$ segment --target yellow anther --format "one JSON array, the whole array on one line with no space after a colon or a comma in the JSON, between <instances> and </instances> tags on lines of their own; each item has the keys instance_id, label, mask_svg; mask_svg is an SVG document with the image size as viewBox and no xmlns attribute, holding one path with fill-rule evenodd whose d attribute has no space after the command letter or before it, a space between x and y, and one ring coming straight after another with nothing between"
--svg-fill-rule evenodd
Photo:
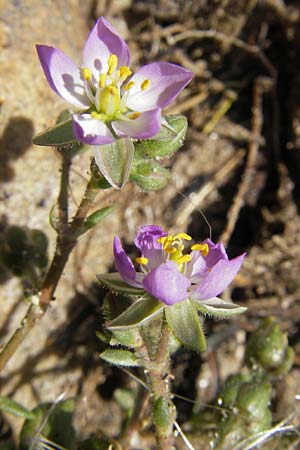
<instances>
[{"instance_id":1,"label":"yellow anther","mask_svg":"<svg viewBox=\"0 0 300 450\"><path fill-rule=\"evenodd\" d=\"M176 235L175 238L176 238L189 241L192 240L192 237L185 233L180 233Z\"/></svg>"},{"instance_id":2,"label":"yellow anther","mask_svg":"<svg viewBox=\"0 0 300 450\"><path fill-rule=\"evenodd\" d=\"M112 73L116 70L118 63L118 59L117 55L111 53L108 59L108 69L107 73L108 75L112 75Z\"/></svg>"},{"instance_id":3,"label":"yellow anther","mask_svg":"<svg viewBox=\"0 0 300 450\"><path fill-rule=\"evenodd\" d=\"M132 72L128 66L121 66L119 71L120 73L120 77L123 81L129 77L132 73Z\"/></svg>"},{"instance_id":4,"label":"yellow anther","mask_svg":"<svg viewBox=\"0 0 300 450\"><path fill-rule=\"evenodd\" d=\"M108 74L101 74L99 78L99 86L102 88L106 87L105 86L107 75Z\"/></svg>"},{"instance_id":5,"label":"yellow anther","mask_svg":"<svg viewBox=\"0 0 300 450\"><path fill-rule=\"evenodd\" d=\"M170 235L169 234L166 238L166 239L163 244L164 251L167 247L170 247L174 240L174 237Z\"/></svg>"},{"instance_id":6,"label":"yellow anther","mask_svg":"<svg viewBox=\"0 0 300 450\"><path fill-rule=\"evenodd\" d=\"M131 113L128 117L132 120L133 120L137 119L140 115L140 113L138 112L135 112Z\"/></svg>"},{"instance_id":7,"label":"yellow anther","mask_svg":"<svg viewBox=\"0 0 300 450\"><path fill-rule=\"evenodd\" d=\"M93 118L100 119L100 121L103 117L103 116L102 114L95 111L92 111L91 113L91 117Z\"/></svg>"},{"instance_id":8,"label":"yellow anther","mask_svg":"<svg viewBox=\"0 0 300 450\"><path fill-rule=\"evenodd\" d=\"M168 236L164 236L157 239L158 244L159 243L164 244L165 241L167 240Z\"/></svg>"},{"instance_id":9,"label":"yellow anther","mask_svg":"<svg viewBox=\"0 0 300 450\"><path fill-rule=\"evenodd\" d=\"M82 77L87 81L91 80L92 76L92 73L90 69L88 68L83 68L81 69L82 75Z\"/></svg>"},{"instance_id":10,"label":"yellow anther","mask_svg":"<svg viewBox=\"0 0 300 450\"><path fill-rule=\"evenodd\" d=\"M168 246L164 248L164 251L168 254L172 254L176 252L177 251L174 247L170 246Z\"/></svg>"},{"instance_id":11,"label":"yellow anther","mask_svg":"<svg viewBox=\"0 0 300 450\"><path fill-rule=\"evenodd\" d=\"M116 86L111 84L111 85L108 86L108 90L110 94L114 96L118 95L119 91L117 87Z\"/></svg>"},{"instance_id":12,"label":"yellow anther","mask_svg":"<svg viewBox=\"0 0 300 450\"><path fill-rule=\"evenodd\" d=\"M187 254L186 255L182 255L182 256L178 258L177 263L182 264L190 261L191 259L191 255Z\"/></svg>"},{"instance_id":13,"label":"yellow anther","mask_svg":"<svg viewBox=\"0 0 300 450\"><path fill-rule=\"evenodd\" d=\"M131 89L134 85L135 83L134 81L130 81L125 87L124 85L124 90L127 91Z\"/></svg>"},{"instance_id":14,"label":"yellow anther","mask_svg":"<svg viewBox=\"0 0 300 450\"><path fill-rule=\"evenodd\" d=\"M137 257L136 260L137 263L141 265L147 265L148 263L148 258L144 257Z\"/></svg>"},{"instance_id":15,"label":"yellow anther","mask_svg":"<svg viewBox=\"0 0 300 450\"><path fill-rule=\"evenodd\" d=\"M149 79L145 79L141 84L140 86L142 91L144 91L149 88L149 87L151 83Z\"/></svg>"},{"instance_id":16,"label":"yellow anther","mask_svg":"<svg viewBox=\"0 0 300 450\"><path fill-rule=\"evenodd\" d=\"M208 255L209 251L209 247L207 243L203 244L194 244L191 248L191 250L198 251L202 252L201 253L204 257Z\"/></svg>"}]
</instances>

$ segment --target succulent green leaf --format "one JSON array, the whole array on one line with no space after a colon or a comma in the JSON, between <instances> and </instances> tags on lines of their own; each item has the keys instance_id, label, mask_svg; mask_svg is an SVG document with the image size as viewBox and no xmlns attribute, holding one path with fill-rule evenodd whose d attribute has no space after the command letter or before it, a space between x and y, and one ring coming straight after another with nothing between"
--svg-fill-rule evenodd
<instances>
[{"instance_id":1,"label":"succulent green leaf","mask_svg":"<svg viewBox=\"0 0 300 450\"><path fill-rule=\"evenodd\" d=\"M75 406L75 401L71 398L59 402L55 404L46 403L40 405L33 410L34 418L25 420L20 436L20 450L28 450L28 448L38 448L43 439L46 441L51 441L56 445L52 448L64 448L70 450L76 450L76 438L74 429L72 425L72 419Z\"/></svg>"},{"instance_id":2,"label":"succulent green leaf","mask_svg":"<svg viewBox=\"0 0 300 450\"><path fill-rule=\"evenodd\" d=\"M100 282L102 284L108 288L116 292L124 293L124 294L140 296L144 294L144 290L129 285L120 277L119 273L115 272L117 273L110 273L97 275L97 278Z\"/></svg>"},{"instance_id":3,"label":"succulent green leaf","mask_svg":"<svg viewBox=\"0 0 300 450\"><path fill-rule=\"evenodd\" d=\"M35 145L48 146L62 146L71 144L77 142L73 130L72 120L71 118L59 123L53 127L47 129L38 134L33 138L33 142Z\"/></svg>"},{"instance_id":4,"label":"succulent green leaf","mask_svg":"<svg viewBox=\"0 0 300 450\"><path fill-rule=\"evenodd\" d=\"M271 384L267 381L262 381L258 380L247 383L242 384L239 390L238 395L236 401L236 405L243 413L250 414L253 418L262 419L268 409L268 406L270 402L271 390Z\"/></svg>"},{"instance_id":5,"label":"succulent green leaf","mask_svg":"<svg viewBox=\"0 0 300 450\"><path fill-rule=\"evenodd\" d=\"M153 407L153 416L154 422L156 426L160 431L160 433L164 433L166 436L170 433L173 427L174 417L174 407L167 399L163 397L158 397L160 398L155 399Z\"/></svg>"},{"instance_id":6,"label":"succulent green leaf","mask_svg":"<svg viewBox=\"0 0 300 450\"><path fill-rule=\"evenodd\" d=\"M135 356L132 352L128 350L116 349L108 349L106 350L100 354L100 357L107 362L111 364L119 366L132 367L136 367L140 365L140 361L138 357Z\"/></svg>"},{"instance_id":7,"label":"succulent green leaf","mask_svg":"<svg viewBox=\"0 0 300 450\"><path fill-rule=\"evenodd\" d=\"M159 190L165 187L171 179L171 175L169 171L156 161L143 161L137 164L134 164L130 175L130 179L139 186L142 190L147 191L154 191Z\"/></svg>"},{"instance_id":8,"label":"succulent green leaf","mask_svg":"<svg viewBox=\"0 0 300 450\"><path fill-rule=\"evenodd\" d=\"M117 330L124 330L132 328L143 325L148 321L153 318L160 313L163 309L163 304L157 300L153 298L149 297L145 297L140 299L136 301L118 317L109 323L107 324L107 328L111 329L112 331Z\"/></svg>"},{"instance_id":9,"label":"succulent green leaf","mask_svg":"<svg viewBox=\"0 0 300 450\"><path fill-rule=\"evenodd\" d=\"M117 139L117 140L110 144L103 145L94 148L94 156L96 164L101 172L111 185L113 187L120 190L128 180L132 164L134 153L134 144L130 138Z\"/></svg>"},{"instance_id":10,"label":"succulent green leaf","mask_svg":"<svg viewBox=\"0 0 300 450\"><path fill-rule=\"evenodd\" d=\"M246 311L248 309L245 307L243 307L230 302L227 302L215 296L214 298L203 301L204 302L198 301L194 301L194 303L198 311L199 311L203 314L208 314L208 315L217 317L224 318L240 314Z\"/></svg>"},{"instance_id":11,"label":"succulent green leaf","mask_svg":"<svg viewBox=\"0 0 300 450\"><path fill-rule=\"evenodd\" d=\"M206 350L206 343L205 338L200 320L198 316L196 308L193 301L186 300L165 308L167 322L170 328L179 341L185 346L200 352Z\"/></svg>"},{"instance_id":12,"label":"succulent green leaf","mask_svg":"<svg viewBox=\"0 0 300 450\"><path fill-rule=\"evenodd\" d=\"M33 413L29 411L21 405L10 398L2 396L0 398L0 409L1 411L10 413L16 416L18 416L23 417L27 419L31 419L34 418L34 413Z\"/></svg>"},{"instance_id":13,"label":"succulent green leaf","mask_svg":"<svg viewBox=\"0 0 300 450\"><path fill-rule=\"evenodd\" d=\"M86 231L92 228L99 223L105 218L115 209L116 205L112 205L100 209L88 216L84 223L84 227Z\"/></svg>"},{"instance_id":14,"label":"succulent green leaf","mask_svg":"<svg viewBox=\"0 0 300 450\"><path fill-rule=\"evenodd\" d=\"M142 140L135 143L135 159L144 159L146 158L153 159L157 157L164 157L172 155L175 152L183 145L184 140L187 130L187 120L185 116L181 115L170 115L168 116L164 116L165 122L162 127L160 132L155 136L148 140Z\"/></svg>"}]
</instances>

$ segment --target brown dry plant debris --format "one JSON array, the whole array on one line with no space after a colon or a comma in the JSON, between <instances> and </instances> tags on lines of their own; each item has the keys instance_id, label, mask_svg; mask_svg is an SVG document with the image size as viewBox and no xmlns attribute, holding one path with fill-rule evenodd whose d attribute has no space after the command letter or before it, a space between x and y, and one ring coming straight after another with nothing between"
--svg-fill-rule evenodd
<instances>
[{"instance_id":1,"label":"brown dry plant debris","mask_svg":"<svg viewBox=\"0 0 300 450\"><path fill-rule=\"evenodd\" d=\"M156 223L178 232L187 231L198 241L206 238L209 231L202 212L210 223L214 241L222 236L232 256L247 250L248 255L242 271L235 281L231 294L240 303L248 306L248 314L232 328L226 323L223 328L209 320L207 327L210 336L224 341L221 347L215 345L209 358L225 365L223 372L230 373L230 366L239 368L246 332L254 329L260 316L276 315L294 343L299 342L300 294L299 272L300 200L300 65L299 61L300 7L297 1L265 0L209 0L90 1L84 5L78 0L65 1L63 6L51 0L50 4L55 10L49 20L50 26L45 30L44 24L49 14L49 2L32 2L26 0L21 11L10 1L4 9L2 62L11 79L2 99L3 135L13 117L20 114L38 130L53 123L63 105L46 90L42 74L37 69L36 55L32 49L36 42L51 42L77 55L90 26L100 13L119 27L131 47L134 67L154 59L179 63L194 71L195 79L167 113L185 113L189 120L189 132L184 148L165 163L172 171L173 181L161 192L145 194L128 183L123 193L122 205L106 225L105 236L96 230L91 237L82 239L61 280L57 295L63 302L51 310L36 327L2 374L2 395L12 393L30 409L40 401L52 400L64 390L78 396L80 408L76 415L77 432L82 437L101 432L114 437L118 435L124 415L113 399L116 375L98 359L99 344L91 338L91 331L100 321L100 309L103 293L92 286L96 272L104 272L112 266L111 243L113 235L119 235L130 245L137 227L146 223ZM8 222L41 227L47 233L53 252L54 236L47 223L47 216L58 192L58 159L49 151L26 147L26 152L15 152L16 158L7 160L13 176L3 186L1 215L7 215ZM19 302L23 286L11 277L1 286L3 293L0 303L6 340L24 313L25 303ZM178 371L190 370L188 389L197 397L196 381L199 368L188 352L181 352L177 359ZM88 161L76 158L69 185L76 198L80 198L79 174L86 176ZM135 421L145 424L140 439L144 447L154 438L147 422L147 409ZM116 380L134 393L138 386L122 373ZM208 363L213 387L218 386L221 368L215 363L212 370ZM180 421L187 421L192 411L191 403L187 403ZM224 104L228 92L235 92L234 102ZM26 377L26 365L29 360L36 366ZM73 361L72 373L58 369ZM74 343L74 327L81 330L80 340ZM270 80L270 90L262 88L261 79ZM20 427L20 421L10 421L16 433ZM293 395L289 395L289 409L294 412ZM178 437L178 449L186 448ZM104 399L103 386L111 397ZM109 201L117 200L114 192Z\"/></svg>"}]
</instances>

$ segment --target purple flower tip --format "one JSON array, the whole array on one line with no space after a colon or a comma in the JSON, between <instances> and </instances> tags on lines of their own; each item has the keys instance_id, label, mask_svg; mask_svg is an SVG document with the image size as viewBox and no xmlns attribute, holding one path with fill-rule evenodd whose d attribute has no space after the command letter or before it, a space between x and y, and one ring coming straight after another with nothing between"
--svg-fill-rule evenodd
<instances>
[{"instance_id":1,"label":"purple flower tip","mask_svg":"<svg viewBox=\"0 0 300 450\"><path fill-rule=\"evenodd\" d=\"M185 242L193 239L184 232L176 235L169 235L158 226L154 225L140 227L135 239L135 245L141 251L141 256L136 259L142 270L137 273L132 263L125 253L118 238L115 238L114 254L116 267L124 281L131 285L142 288L154 297L169 306L185 300L189 298L196 301L203 301L216 297L229 285L239 270L246 254L242 254L230 261L222 243L215 244L209 239L191 246L191 253L184 253Z\"/></svg>"},{"instance_id":2,"label":"purple flower tip","mask_svg":"<svg viewBox=\"0 0 300 450\"><path fill-rule=\"evenodd\" d=\"M80 141L90 145L100 145L113 142L116 138L129 137L135 139L143 139L152 137L160 131L162 120L161 109L173 101L190 81L193 76L192 72L177 65L164 62L155 62L140 68L134 75L130 67L130 53L126 43L104 17L100 17L95 24L90 33L84 46L82 62L79 67L62 51L53 47L42 45L37 46L38 55L47 80L53 91L76 108L77 113L73 115L75 137Z\"/></svg>"}]
</instances>

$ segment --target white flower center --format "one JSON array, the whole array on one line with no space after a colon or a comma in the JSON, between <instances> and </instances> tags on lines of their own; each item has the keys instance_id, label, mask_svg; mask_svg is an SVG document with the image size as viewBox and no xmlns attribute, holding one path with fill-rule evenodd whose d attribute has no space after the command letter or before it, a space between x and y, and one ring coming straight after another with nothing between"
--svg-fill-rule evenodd
<instances>
[{"instance_id":1,"label":"white flower center","mask_svg":"<svg viewBox=\"0 0 300 450\"><path fill-rule=\"evenodd\" d=\"M99 76L99 80L95 80L90 69L85 67L81 69L82 77L84 80L85 90L86 94L91 102L91 116L105 122L116 120L134 120L141 116L139 112L130 110L127 106L127 100L129 92L135 84L134 81L125 82L132 74L131 69L127 66L122 66L117 69L118 65L118 57L114 54L110 54L107 62L108 68L106 72L101 72ZM144 79L140 85L141 92L147 90L151 83L149 79Z\"/></svg>"}]
</instances>

